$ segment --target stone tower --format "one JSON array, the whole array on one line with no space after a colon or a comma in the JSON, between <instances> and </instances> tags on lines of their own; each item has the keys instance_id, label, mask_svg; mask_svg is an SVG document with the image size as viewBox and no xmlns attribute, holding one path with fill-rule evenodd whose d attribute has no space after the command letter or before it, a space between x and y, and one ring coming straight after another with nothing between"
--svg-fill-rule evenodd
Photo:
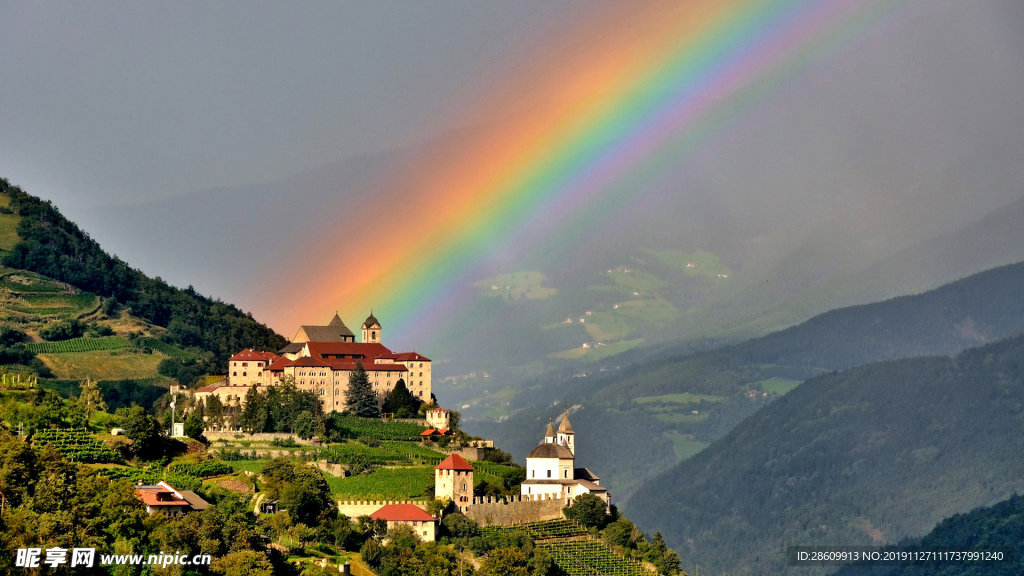
<instances>
[{"instance_id":1,"label":"stone tower","mask_svg":"<svg viewBox=\"0 0 1024 576\"><path fill-rule=\"evenodd\" d=\"M362 343L381 343L381 326L379 322L373 314L371 308L371 312L362 325Z\"/></svg>"},{"instance_id":2,"label":"stone tower","mask_svg":"<svg viewBox=\"0 0 1024 576\"><path fill-rule=\"evenodd\" d=\"M473 492L473 467L460 456L456 454L452 454L441 463L435 467L435 491L434 496L439 499L448 498L461 510L472 504Z\"/></svg>"}]
</instances>

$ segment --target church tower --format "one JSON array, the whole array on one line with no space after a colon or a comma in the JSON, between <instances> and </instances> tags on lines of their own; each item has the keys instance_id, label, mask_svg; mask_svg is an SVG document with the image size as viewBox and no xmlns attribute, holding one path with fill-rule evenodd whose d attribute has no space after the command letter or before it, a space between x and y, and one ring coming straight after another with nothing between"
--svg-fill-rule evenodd
<instances>
[{"instance_id":1,"label":"church tower","mask_svg":"<svg viewBox=\"0 0 1024 576\"><path fill-rule=\"evenodd\" d=\"M575 434L572 426L569 420L567 409L558 428L557 439L557 444L567 447L574 457L575 447L574 441Z\"/></svg>"},{"instance_id":2,"label":"church tower","mask_svg":"<svg viewBox=\"0 0 1024 576\"><path fill-rule=\"evenodd\" d=\"M362 326L362 343L381 343L381 326L379 322L373 314L371 308L371 313L364 322Z\"/></svg>"},{"instance_id":3,"label":"church tower","mask_svg":"<svg viewBox=\"0 0 1024 576\"><path fill-rule=\"evenodd\" d=\"M544 438L544 443L556 443L556 434L551 420L549 417L549 421Z\"/></svg>"}]
</instances>

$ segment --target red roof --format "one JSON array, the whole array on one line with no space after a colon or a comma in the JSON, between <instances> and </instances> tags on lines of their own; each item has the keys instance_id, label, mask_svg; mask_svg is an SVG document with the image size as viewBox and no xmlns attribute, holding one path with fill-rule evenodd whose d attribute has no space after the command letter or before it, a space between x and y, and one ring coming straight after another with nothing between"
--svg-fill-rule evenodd
<instances>
[{"instance_id":1,"label":"red roof","mask_svg":"<svg viewBox=\"0 0 1024 576\"><path fill-rule=\"evenodd\" d=\"M303 367L327 367L331 365L328 362L314 357L301 357L291 362L287 365Z\"/></svg>"},{"instance_id":2,"label":"red roof","mask_svg":"<svg viewBox=\"0 0 1024 576\"><path fill-rule=\"evenodd\" d=\"M412 504L390 504L384 506L370 516L374 520L397 521L428 521L437 522L435 518L417 506Z\"/></svg>"},{"instance_id":3,"label":"red roof","mask_svg":"<svg viewBox=\"0 0 1024 576\"><path fill-rule=\"evenodd\" d=\"M434 468L440 470L456 470L473 471L473 467L460 456L457 454L452 454L438 465Z\"/></svg>"},{"instance_id":4,"label":"red roof","mask_svg":"<svg viewBox=\"0 0 1024 576\"><path fill-rule=\"evenodd\" d=\"M420 354L413 352L405 352L403 353L399 353L393 357L398 361L423 361L428 362L432 360Z\"/></svg>"},{"instance_id":5,"label":"red roof","mask_svg":"<svg viewBox=\"0 0 1024 576\"><path fill-rule=\"evenodd\" d=\"M278 372L283 371L284 367L291 365L292 360L285 358L280 358L265 368L265 370L273 372Z\"/></svg>"},{"instance_id":6,"label":"red roof","mask_svg":"<svg viewBox=\"0 0 1024 576\"><path fill-rule=\"evenodd\" d=\"M136 488L135 492L146 505L151 506L188 506L189 502L179 497L172 491L160 488L148 488ZM159 499L158 494L162 494L165 499Z\"/></svg>"},{"instance_id":7,"label":"red roof","mask_svg":"<svg viewBox=\"0 0 1024 576\"><path fill-rule=\"evenodd\" d=\"M237 353L228 360L234 361L265 361L269 363L273 362L279 358L277 355L271 352L256 351L251 349L247 349Z\"/></svg>"},{"instance_id":8,"label":"red roof","mask_svg":"<svg viewBox=\"0 0 1024 576\"><path fill-rule=\"evenodd\" d=\"M430 436L436 433L437 432L435 429L431 428L426 430L419 435L422 436Z\"/></svg>"},{"instance_id":9,"label":"red roof","mask_svg":"<svg viewBox=\"0 0 1024 576\"><path fill-rule=\"evenodd\" d=\"M338 356L352 356L356 359L363 359L367 362L371 362L375 358L385 356L392 356L393 354L390 350L381 344L377 343L333 342L308 342L307 345L311 355L319 358L325 355Z\"/></svg>"}]
</instances>

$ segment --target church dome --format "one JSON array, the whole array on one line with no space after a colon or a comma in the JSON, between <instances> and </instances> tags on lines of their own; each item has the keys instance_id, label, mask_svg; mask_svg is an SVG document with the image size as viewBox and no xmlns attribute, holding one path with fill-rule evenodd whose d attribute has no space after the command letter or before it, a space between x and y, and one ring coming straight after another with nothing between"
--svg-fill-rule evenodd
<instances>
[{"instance_id":1,"label":"church dome","mask_svg":"<svg viewBox=\"0 0 1024 576\"><path fill-rule=\"evenodd\" d=\"M553 443L543 443L534 448L527 456L527 458L547 458L574 459L572 452L567 448L561 445Z\"/></svg>"},{"instance_id":2,"label":"church dome","mask_svg":"<svg viewBox=\"0 0 1024 576\"><path fill-rule=\"evenodd\" d=\"M371 310L371 313L364 322L362 326L363 329L370 329L375 325L380 326L380 322L376 319Z\"/></svg>"}]
</instances>

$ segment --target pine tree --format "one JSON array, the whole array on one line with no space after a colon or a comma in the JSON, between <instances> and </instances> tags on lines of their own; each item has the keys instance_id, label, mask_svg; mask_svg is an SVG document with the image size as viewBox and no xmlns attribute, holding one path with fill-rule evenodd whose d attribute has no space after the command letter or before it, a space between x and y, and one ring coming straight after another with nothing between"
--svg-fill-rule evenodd
<instances>
[{"instance_id":1,"label":"pine tree","mask_svg":"<svg viewBox=\"0 0 1024 576\"><path fill-rule=\"evenodd\" d=\"M349 384L346 394L346 412L362 417L379 417L380 413L376 395L369 382L367 374L361 362L357 362L354 370L350 373Z\"/></svg>"},{"instance_id":2,"label":"pine tree","mask_svg":"<svg viewBox=\"0 0 1024 576\"><path fill-rule=\"evenodd\" d=\"M90 417L93 412L100 411L106 411L107 407L103 399L102 394L96 382L88 378L81 386L81 392L78 400L86 412L86 418Z\"/></svg>"},{"instance_id":3,"label":"pine tree","mask_svg":"<svg viewBox=\"0 0 1024 576\"><path fill-rule=\"evenodd\" d=\"M206 400L206 407L205 411L211 428L215 429L219 429L223 426L224 420L224 408L223 404L217 395L211 394Z\"/></svg>"},{"instance_id":4,"label":"pine tree","mask_svg":"<svg viewBox=\"0 0 1024 576\"><path fill-rule=\"evenodd\" d=\"M395 414L399 417L408 417L416 414L419 409L420 401L412 395L407 388L403 379L399 378L395 386L385 399L384 404L384 411Z\"/></svg>"}]
</instances>

